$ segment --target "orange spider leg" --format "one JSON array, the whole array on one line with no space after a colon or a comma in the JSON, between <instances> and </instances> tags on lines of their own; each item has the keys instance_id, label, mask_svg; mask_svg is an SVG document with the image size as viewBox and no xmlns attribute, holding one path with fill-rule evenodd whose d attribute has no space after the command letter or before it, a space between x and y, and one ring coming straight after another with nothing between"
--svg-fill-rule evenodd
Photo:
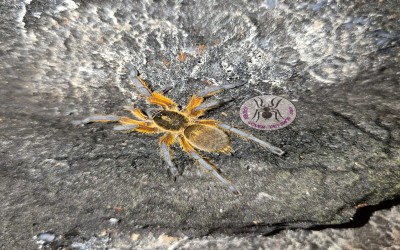
<instances>
[{"instance_id":1,"label":"orange spider leg","mask_svg":"<svg viewBox=\"0 0 400 250\"><path fill-rule=\"evenodd\" d=\"M130 71L130 77L132 81L132 82L140 93L140 94L145 96L148 103L152 104L159 105L165 108L169 108L173 110L177 110L177 106L178 106L173 100L165 96L160 92L153 92L146 82L138 76L138 71L128 64L127 66Z\"/></svg>"},{"instance_id":2,"label":"orange spider leg","mask_svg":"<svg viewBox=\"0 0 400 250\"><path fill-rule=\"evenodd\" d=\"M146 133L147 134L159 133L163 132L158 129L158 128L146 126L147 125L142 125L144 126L140 126L135 129L136 132Z\"/></svg>"},{"instance_id":3,"label":"orange spider leg","mask_svg":"<svg viewBox=\"0 0 400 250\"><path fill-rule=\"evenodd\" d=\"M194 109L201 105L204 101L204 99L203 97L199 97L195 95L193 95L190 99L188 103L185 108L184 107L183 113L187 115L197 117L202 116L205 112L205 110L198 111L194 111Z\"/></svg>"},{"instance_id":4,"label":"orange spider leg","mask_svg":"<svg viewBox=\"0 0 400 250\"><path fill-rule=\"evenodd\" d=\"M150 88L146 82L142 79L139 77L138 73L139 72L130 65L127 65L127 67L130 71L129 76L133 84L140 93L140 94L145 96L148 97L150 96L152 92Z\"/></svg>"},{"instance_id":5,"label":"orange spider leg","mask_svg":"<svg viewBox=\"0 0 400 250\"><path fill-rule=\"evenodd\" d=\"M230 180L223 176L220 169L212 163L205 159L199 154L195 151L195 150L186 139L182 136L180 137L179 138L179 143L183 151L184 151L190 155L198 164L201 168L201 169L217 178L218 180L228 187L231 192L237 195L241 194L240 193L232 184Z\"/></svg>"},{"instance_id":6,"label":"orange spider leg","mask_svg":"<svg viewBox=\"0 0 400 250\"><path fill-rule=\"evenodd\" d=\"M123 117L112 115L93 115L95 116L90 116L82 120L73 122L74 124L78 124L99 123L119 122L122 125L116 126L114 126L114 130L123 131L131 131L139 127L143 122L134 120L127 117Z\"/></svg>"},{"instance_id":7,"label":"orange spider leg","mask_svg":"<svg viewBox=\"0 0 400 250\"><path fill-rule=\"evenodd\" d=\"M152 122L142 121L138 121L130 118L128 117L122 117L119 119L119 123L123 125L121 126L114 127L114 130L125 130L124 128L132 129L132 128L137 132L145 133L149 134L154 133L158 133L163 132Z\"/></svg>"},{"instance_id":8,"label":"orange spider leg","mask_svg":"<svg viewBox=\"0 0 400 250\"><path fill-rule=\"evenodd\" d=\"M217 107L223 103L228 102L232 100L231 98L219 99L204 103L203 103L206 97L209 97L214 95L224 90L234 88L243 85L243 83L238 83L240 84L229 84L217 86L210 87L203 90L199 91L194 95L192 96L184 110L184 113L190 116L199 117L203 115L204 115L205 111Z\"/></svg>"},{"instance_id":9,"label":"orange spider leg","mask_svg":"<svg viewBox=\"0 0 400 250\"><path fill-rule=\"evenodd\" d=\"M139 125L145 125L147 124L143 121L139 121L132 119L128 117L122 116L124 117L120 117L119 122L124 125L130 124Z\"/></svg>"},{"instance_id":10,"label":"orange spider leg","mask_svg":"<svg viewBox=\"0 0 400 250\"><path fill-rule=\"evenodd\" d=\"M153 92L152 91L151 96L147 97L147 102L151 104L159 105L165 108L169 108L171 110L175 111L179 110L177 108L178 105L171 99L158 92Z\"/></svg>"},{"instance_id":11,"label":"orange spider leg","mask_svg":"<svg viewBox=\"0 0 400 250\"><path fill-rule=\"evenodd\" d=\"M94 115L92 116L86 117L85 119L76 121L73 121L73 124L77 124L75 125L81 124L85 124L97 122L105 123L112 122L118 122L120 118L119 116L111 115Z\"/></svg>"},{"instance_id":12,"label":"orange spider leg","mask_svg":"<svg viewBox=\"0 0 400 250\"><path fill-rule=\"evenodd\" d=\"M220 122L216 121L218 120L208 119L200 119L202 120L197 120L195 123L197 124L208 125L216 127L218 127L218 126Z\"/></svg>"},{"instance_id":13,"label":"orange spider leg","mask_svg":"<svg viewBox=\"0 0 400 250\"><path fill-rule=\"evenodd\" d=\"M160 145L160 152L162 157L167 164L168 164L171 174L175 177L179 175L179 172L175 165L172 161L173 157L172 151L170 147L174 143L176 139L176 135L171 133L167 133L161 137L159 141Z\"/></svg>"},{"instance_id":14,"label":"orange spider leg","mask_svg":"<svg viewBox=\"0 0 400 250\"><path fill-rule=\"evenodd\" d=\"M124 106L125 110L129 111L134 117L138 119L143 121L148 120L149 120L149 116L148 118L140 109L131 107L132 106Z\"/></svg>"}]
</instances>

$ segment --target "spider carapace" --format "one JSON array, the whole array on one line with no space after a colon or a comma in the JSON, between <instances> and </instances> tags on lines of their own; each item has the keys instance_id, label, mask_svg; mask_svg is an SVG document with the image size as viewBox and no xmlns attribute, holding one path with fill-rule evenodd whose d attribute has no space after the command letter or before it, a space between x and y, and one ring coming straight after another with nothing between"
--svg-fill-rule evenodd
<instances>
[{"instance_id":1,"label":"spider carapace","mask_svg":"<svg viewBox=\"0 0 400 250\"><path fill-rule=\"evenodd\" d=\"M136 119L125 116L105 115L97 115L88 117L78 122L80 124L84 124L96 122L118 122L120 125L114 126L114 130L129 132L135 132L151 134L157 133L162 135L159 140L160 150L161 155L167 164L173 176L179 175L179 172L172 160L173 156L171 148L173 144L178 143L184 152L185 152L196 161L201 168L212 175L229 188L229 190L235 194L241 194L229 179L225 177L217 166L202 156L197 150L201 150L207 152L221 152L229 155L232 151L229 138L227 133L233 133L241 138L251 140L270 150L273 154L284 155L283 151L267 142L261 140L248 133L213 119L200 119L206 111L217 107L231 99L216 99L205 102L206 98L214 95L224 90L237 87L243 84L232 84L210 87L198 92L190 98L188 103L185 108L179 109L177 104L171 99L165 96L163 90L156 91L152 91L146 82L139 76L137 71L128 65L131 80L136 88L149 104L159 106L155 109L149 109L145 112L130 106L125 107Z\"/></svg>"}]
</instances>

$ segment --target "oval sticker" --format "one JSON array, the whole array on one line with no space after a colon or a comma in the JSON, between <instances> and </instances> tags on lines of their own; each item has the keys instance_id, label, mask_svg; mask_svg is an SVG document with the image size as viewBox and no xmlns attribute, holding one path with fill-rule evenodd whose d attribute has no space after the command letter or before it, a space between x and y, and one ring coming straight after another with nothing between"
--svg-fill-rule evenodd
<instances>
[{"instance_id":1,"label":"oval sticker","mask_svg":"<svg viewBox=\"0 0 400 250\"><path fill-rule=\"evenodd\" d=\"M249 126L256 129L263 130L275 130L280 129L287 126L293 122L296 116L296 111L295 107L291 102L286 99L279 96L271 95L261 95L250 99L243 103L240 110L240 116L243 122Z\"/></svg>"}]
</instances>

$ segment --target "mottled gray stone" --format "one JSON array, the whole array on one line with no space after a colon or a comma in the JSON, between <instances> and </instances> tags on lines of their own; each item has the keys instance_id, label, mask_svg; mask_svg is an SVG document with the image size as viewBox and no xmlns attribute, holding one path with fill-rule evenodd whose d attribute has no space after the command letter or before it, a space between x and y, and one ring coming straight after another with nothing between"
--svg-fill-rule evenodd
<instances>
[{"instance_id":1,"label":"mottled gray stone","mask_svg":"<svg viewBox=\"0 0 400 250\"><path fill-rule=\"evenodd\" d=\"M376 211L370 219L368 223L359 227L367 217L363 218L357 223L350 223L349 228L343 227L334 229L330 228L315 230L295 229L297 230L282 230L273 235L264 236L260 235L242 235L238 236L216 235L190 238L183 234L168 235L163 233L145 232L134 231L131 233L124 232L111 228L100 233L100 235L93 236L88 239L83 240L78 237L65 237L56 242L51 245L46 245L39 241L37 241L40 247L50 246L55 247L66 244L77 249L188 249L192 250L199 249L309 249L395 249L400 249L400 213L399 206L388 209L386 204L379 206L386 209L380 211ZM363 208L361 217L369 214L373 210Z\"/></svg>"},{"instance_id":2,"label":"mottled gray stone","mask_svg":"<svg viewBox=\"0 0 400 250\"><path fill-rule=\"evenodd\" d=\"M222 233L246 233L267 234L279 229L341 224L351 220L358 207L373 205L400 195L399 49L400 39L398 1L307 1L299 4L288 1L140 1L24 1L0 2L0 143L0 208L1 228L0 241L7 249L33 248L35 244L34 236L48 231L57 235L55 242L68 245L78 239L85 242L111 228L116 232L145 232L197 236ZM132 87L124 65L132 63L155 90L170 84L175 87L167 94L183 105L191 94L212 84L245 83L242 87L227 91L219 96L233 97L234 101L211 112L208 116L245 129L238 114L241 103L259 94L279 95L293 101L297 110L297 120L286 128L272 132L252 131L255 135L280 147L288 153L282 157L275 156L251 143L233 138L234 156L208 155L233 181L243 194L239 197L233 196L220 183L198 170L193 162L176 148L175 162L184 175L174 182L159 155L157 136L118 133L106 125L73 126L71 122L92 114L123 114L122 107L135 102L138 107L146 107Z\"/></svg>"}]
</instances>

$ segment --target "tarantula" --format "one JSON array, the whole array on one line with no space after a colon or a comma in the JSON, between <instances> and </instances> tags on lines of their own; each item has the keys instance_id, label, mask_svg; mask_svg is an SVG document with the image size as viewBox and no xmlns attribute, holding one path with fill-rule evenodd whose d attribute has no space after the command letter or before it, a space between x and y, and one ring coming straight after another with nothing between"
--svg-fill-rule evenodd
<instances>
[{"instance_id":1,"label":"tarantula","mask_svg":"<svg viewBox=\"0 0 400 250\"><path fill-rule=\"evenodd\" d=\"M253 120L257 115L256 123L260 118L260 113L263 118L267 119L271 118L274 113L275 120L276 119L279 123L278 114L282 119L283 117L280 112L277 108L282 99L278 100L276 104L274 104L275 99L279 98L277 97L276 97L271 100L271 104L266 105L260 97L258 97L260 103L257 102L255 98L254 101L257 107L257 109L254 115L251 120Z\"/></svg>"},{"instance_id":2,"label":"tarantula","mask_svg":"<svg viewBox=\"0 0 400 250\"><path fill-rule=\"evenodd\" d=\"M216 120L208 119L200 119L206 111L217 107L228 100L220 99L204 102L206 98L214 95L224 90L237 87L243 84L230 84L212 87L199 91L191 97L186 107L180 110L177 103L164 95L164 91L152 91L147 83L139 76L137 71L128 65L127 67L130 71L130 77L135 87L145 99L148 104L158 105L160 109L152 112L143 112L139 109L131 107L124 107L137 119L133 119L125 116L105 115L91 116L75 123L84 124L96 122L117 122L120 124L113 128L118 131L135 132L150 134L157 133L163 134L159 140L160 149L161 155L169 167L170 171L173 176L178 176L179 172L172 160L172 153L171 146L179 142L180 148L196 161L201 168L212 175L229 188L229 190L235 194L240 194L237 188L232 184L230 180L223 176L220 169L210 161L205 159L197 150L201 150L207 152L221 152L229 155L232 151L229 138L225 132L233 133L242 138L251 140L270 150L273 154L283 155L284 151L247 133Z\"/></svg>"}]
</instances>

